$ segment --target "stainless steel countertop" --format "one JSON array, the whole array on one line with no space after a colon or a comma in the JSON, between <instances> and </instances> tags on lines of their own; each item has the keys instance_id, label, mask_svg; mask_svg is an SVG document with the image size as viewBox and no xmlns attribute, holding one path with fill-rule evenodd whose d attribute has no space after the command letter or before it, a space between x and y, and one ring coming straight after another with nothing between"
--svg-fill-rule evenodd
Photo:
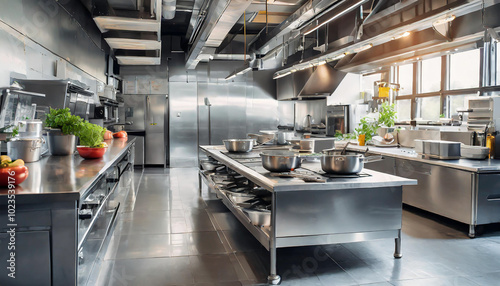
<instances>
[{"instance_id":1,"label":"stainless steel countertop","mask_svg":"<svg viewBox=\"0 0 500 286\"><path fill-rule=\"evenodd\" d=\"M270 172L263 168L260 162L246 164L248 167L234 160L222 153L227 151L223 146L200 146L201 149L215 159L223 163L232 169L251 180L255 183L273 192L290 191L306 191L329 190L367 188L390 187L406 185L417 185L417 180L403 178L367 169L363 169L362 173L368 174L372 176L353 178L330 178L324 177L328 181L325 183L320 183L304 182L303 180L295 178L287 178L271 177ZM304 162L303 167L310 169L315 169L320 168L320 162ZM296 171L301 171L301 168Z\"/></svg>"},{"instance_id":2,"label":"stainless steel countertop","mask_svg":"<svg viewBox=\"0 0 500 286\"><path fill-rule=\"evenodd\" d=\"M500 172L500 160L491 159L481 160L464 159L454 160L425 159L418 155L413 148L409 148L403 147L399 148L395 147L391 147L357 146L349 145L348 149L353 150L364 150L368 147L370 153L378 154L396 158L405 159L416 161L429 164L436 165L458 169L468 171L480 173L491 173Z\"/></svg>"},{"instance_id":3,"label":"stainless steel countertop","mask_svg":"<svg viewBox=\"0 0 500 286\"><path fill-rule=\"evenodd\" d=\"M40 161L26 164L29 169L29 175L27 179L15 188L16 198L29 199L26 197L33 197L29 201L38 201L46 199L53 200L78 200L83 193L113 164L124 154L132 143L135 142L135 138L118 138L106 141L110 145L103 158L85 160L77 154L70 156L44 156ZM0 196L5 196L8 192L8 188L2 187L0 190Z\"/></svg>"}]
</instances>

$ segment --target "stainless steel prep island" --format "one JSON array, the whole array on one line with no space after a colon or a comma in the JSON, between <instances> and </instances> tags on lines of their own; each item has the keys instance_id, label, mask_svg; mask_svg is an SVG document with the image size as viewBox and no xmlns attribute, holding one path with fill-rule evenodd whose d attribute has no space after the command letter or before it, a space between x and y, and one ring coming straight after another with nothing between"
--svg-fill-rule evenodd
<instances>
[{"instance_id":1,"label":"stainless steel prep island","mask_svg":"<svg viewBox=\"0 0 500 286\"><path fill-rule=\"evenodd\" d=\"M462 159L454 160L424 159L411 148L398 148L394 147L384 148L369 146L370 154L384 155L384 161L368 164L364 167L389 174L418 180L418 185L403 187L403 203L470 225L468 235L472 238L476 236L478 226L500 222L500 160L491 159L483 160ZM363 150L367 147L349 146L351 150Z\"/></svg>"},{"instance_id":2,"label":"stainless steel prep island","mask_svg":"<svg viewBox=\"0 0 500 286\"><path fill-rule=\"evenodd\" d=\"M386 238L395 238L395 248L394 257L401 258L402 193L402 185L417 185L417 180L398 177L370 170L363 170L364 175L359 177L324 177L325 183L308 183L296 178L288 178L272 177L268 171L263 168L258 158L257 151L246 154L254 160L240 160L226 156L224 146L200 146L202 151L259 186L272 193L271 227L260 227L252 225L247 215L229 199L224 190L212 181L209 172L200 171L200 190L202 180L212 189L236 217L270 253L270 274L268 278L270 284L278 284L281 278L276 271L276 248L363 241ZM320 162L304 162L299 170L318 170Z\"/></svg>"}]
</instances>

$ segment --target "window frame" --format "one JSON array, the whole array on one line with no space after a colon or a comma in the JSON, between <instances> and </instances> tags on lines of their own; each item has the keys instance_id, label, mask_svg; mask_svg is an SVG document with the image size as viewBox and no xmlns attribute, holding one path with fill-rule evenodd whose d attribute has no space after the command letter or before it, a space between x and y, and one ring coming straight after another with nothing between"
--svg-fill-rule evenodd
<instances>
[{"instance_id":1,"label":"window frame","mask_svg":"<svg viewBox=\"0 0 500 286\"><path fill-rule=\"evenodd\" d=\"M485 43L484 47L479 47L480 63L479 87L473 88L460 89L450 90L450 54L441 55L441 87L439 91L434 92L422 93L421 88L422 80L421 76L422 72L422 59L413 62L413 74L412 93L408 95L398 95L393 100L411 100L411 120L417 119L418 111L419 113L417 99L420 98L440 96L440 114L445 114L446 117L450 117L450 107L446 97L451 96L469 94L477 94L480 96L484 96L494 91L500 91L500 82L497 82L497 73L500 73L496 68L496 49L500 49L500 43L493 44L489 43ZM399 65L395 65L390 69L392 79L398 79L399 66L409 64L407 63L402 63ZM491 86L484 86L484 82L489 78ZM491 61L490 66L485 68L485 61ZM485 50L491 52L485 56Z\"/></svg>"}]
</instances>

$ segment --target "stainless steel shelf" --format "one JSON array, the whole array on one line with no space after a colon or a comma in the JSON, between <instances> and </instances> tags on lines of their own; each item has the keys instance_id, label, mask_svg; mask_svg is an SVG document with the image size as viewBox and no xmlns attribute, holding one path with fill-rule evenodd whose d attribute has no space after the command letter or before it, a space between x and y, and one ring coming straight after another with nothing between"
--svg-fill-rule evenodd
<instances>
[{"instance_id":1,"label":"stainless steel shelf","mask_svg":"<svg viewBox=\"0 0 500 286\"><path fill-rule=\"evenodd\" d=\"M270 227L262 227L254 226L251 222L249 218L243 211L240 207L233 204L233 203L221 188L218 187L211 179L209 174L207 174L200 170L201 177L204 181L208 188L215 192L218 198L220 198L224 204L234 215L245 227L269 252L270 231Z\"/></svg>"}]
</instances>

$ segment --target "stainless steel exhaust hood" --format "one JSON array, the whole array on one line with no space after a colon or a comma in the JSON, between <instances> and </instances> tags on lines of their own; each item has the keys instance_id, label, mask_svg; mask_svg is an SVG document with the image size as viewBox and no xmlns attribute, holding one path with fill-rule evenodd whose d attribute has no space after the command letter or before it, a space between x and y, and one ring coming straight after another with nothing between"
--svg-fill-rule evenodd
<instances>
[{"instance_id":1,"label":"stainless steel exhaust hood","mask_svg":"<svg viewBox=\"0 0 500 286\"><path fill-rule=\"evenodd\" d=\"M302 100L324 98L332 94L346 75L346 73L333 68L328 64L318 66L309 68L295 72L287 76L277 79L277 100Z\"/></svg>"}]
</instances>

